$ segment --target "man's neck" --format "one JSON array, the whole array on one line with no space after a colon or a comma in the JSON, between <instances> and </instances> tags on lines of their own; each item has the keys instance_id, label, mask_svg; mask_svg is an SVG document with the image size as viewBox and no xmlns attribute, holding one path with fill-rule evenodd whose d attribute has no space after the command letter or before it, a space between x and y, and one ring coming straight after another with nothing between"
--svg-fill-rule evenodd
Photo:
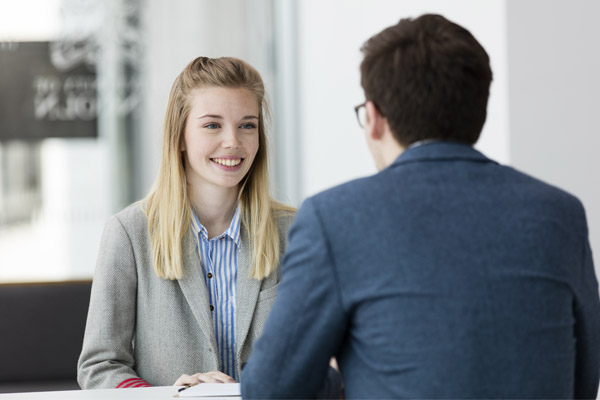
<instances>
[{"instance_id":1,"label":"man's neck","mask_svg":"<svg viewBox=\"0 0 600 400\"><path fill-rule=\"evenodd\" d=\"M405 150L405 148L397 142L393 135L391 131L388 130L382 137L381 141L379 142L380 150L380 162L377 169L381 170L384 169L391 165Z\"/></svg>"}]
</instances>

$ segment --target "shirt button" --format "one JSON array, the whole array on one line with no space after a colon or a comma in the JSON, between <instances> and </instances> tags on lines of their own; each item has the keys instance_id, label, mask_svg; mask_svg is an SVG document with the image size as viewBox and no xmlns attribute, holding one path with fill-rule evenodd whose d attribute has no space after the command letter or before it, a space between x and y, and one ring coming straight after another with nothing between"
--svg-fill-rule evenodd
<instances>
[{"instance_id":1,"label":"shirt button","mask_svg":"<svg viewBox=\"0 0 600 400\"><path fill-rule=\"evenodd\" d=\"M210 311L214 311L214 306L212 305L210 305Z\"/></svg>"},{"instance_id":2,"label":"shirt button","mask_svg":"<svg viewBox=\"0 0 600 400\"><path fill-rule=\"evenodd\" d=\"M210 280L213 276L212 273L209 272L207 275L207 276Z\"/></svg>"},{"instance_id":3,"label":"shirt button","mask_svg":"<svg viewBox=\"0 0 600 400\"><path fill-rule=\"evenodd\" d=\"M222 236L218 239L221 240L222 240L226 237Z\"/></svg>"}]
</instances>

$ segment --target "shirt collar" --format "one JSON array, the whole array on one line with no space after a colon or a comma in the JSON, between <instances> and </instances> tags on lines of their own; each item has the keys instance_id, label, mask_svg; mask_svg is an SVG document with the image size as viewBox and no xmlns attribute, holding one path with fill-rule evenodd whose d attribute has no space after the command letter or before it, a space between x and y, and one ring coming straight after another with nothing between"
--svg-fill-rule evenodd
<instances>
[{"instance_id":1,"label":"shirt collar","mask_svg":"<svg viewBox=\"0 0 600 400\"><path fill-rule=\"evenodd\" d=\"M234 241L237 246L239 246L240 236L240 206L238 205L235 212L230 225L227 230L213 239L219 239L223 237L228 237ZM192 216L192 228L195 234L199 239L200 235L204 240L208 240L208 234L206 229L201 223L198 218L193 209L191 210Z\"/></svg>"},{"instance_id":2,"label":"shirt collar","mask_svg":"<svg viewBox=\"0 0 600 400\"><path fill-rule=\"evenodd\" d=\"M432 139L423 139L425 140L421 140L414 142L407 147L406 150L418 147L422 145L432 143L439 142L442 140Z\"/></svg>"}]
</instances>

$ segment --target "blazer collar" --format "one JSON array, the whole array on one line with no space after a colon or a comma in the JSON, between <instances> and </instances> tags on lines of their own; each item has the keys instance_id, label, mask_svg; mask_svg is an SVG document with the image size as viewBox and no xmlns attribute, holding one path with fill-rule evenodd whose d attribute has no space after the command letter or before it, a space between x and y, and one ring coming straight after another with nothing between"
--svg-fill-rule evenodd
<instances>
[{"instance_id":1,"label":"blazer collar","mask_svg":"<svg viewBox=\"0 0 600 400\"><path fill-rule=\"evenodd\" d=\"M406 149L389 167L393 167L414 162L431 161L467 160L478 162L488 162L497 163L488 158L480 152L469 145L456 142L437 141L422 144L415 147Z\"/></svg>"},{"instance_id":2,"label":"blazer collar","mask_svg":"<svg viewBox=\"0 0 600 400\"><path fill-rule=\"evenodd\" d=\"M217 348L216 339L213 327L212 319L209 308L209 294L202 273L200 266L200 258L196 246L193 229L189 228L184 236L182 246L184 269L184 277L178 281L185 298L191 309L196 319L201 330L209 341L216 355Z\"/></svg>"},{"instance_id":3,"label":"blazer collar","mask_svg":"<svg viewBox=\"0 0 600 400\"><path fill-rule=\"evenodd\" d=\"M258 298L262 282L251 277L252 261L252 242L249 237L248 233L242 224L240 231L241 240L240 241L240 252L238 256L238 267L236 289L236 324L235 331L238 362L240 362L240 354L247 337L257 303ZM237 368L241 368L240 364Z\"/></svg>"}]
</instances>

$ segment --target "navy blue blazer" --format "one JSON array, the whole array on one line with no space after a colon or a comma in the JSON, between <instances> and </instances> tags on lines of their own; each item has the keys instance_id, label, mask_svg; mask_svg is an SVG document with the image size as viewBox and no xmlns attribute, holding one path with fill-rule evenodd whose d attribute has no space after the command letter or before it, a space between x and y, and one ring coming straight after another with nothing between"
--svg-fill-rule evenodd
<instances>
[{"instance_id":1,"label":"navy blue blazer","mask_svg":"<svg viewBox=\"0 0 600 400\"><path fill-rule=\"evenodd\" d=\"M407 149L392 165L374 176L349 182L305 200L292 227L275 305L242 375L243 398L311 398L322 384L330 356L338 357L347 398L596 398L599 379L600 305L584 210L579 200L563 191L489 159L468 145L438 142Z\"/></svg>"}]
</instances>

